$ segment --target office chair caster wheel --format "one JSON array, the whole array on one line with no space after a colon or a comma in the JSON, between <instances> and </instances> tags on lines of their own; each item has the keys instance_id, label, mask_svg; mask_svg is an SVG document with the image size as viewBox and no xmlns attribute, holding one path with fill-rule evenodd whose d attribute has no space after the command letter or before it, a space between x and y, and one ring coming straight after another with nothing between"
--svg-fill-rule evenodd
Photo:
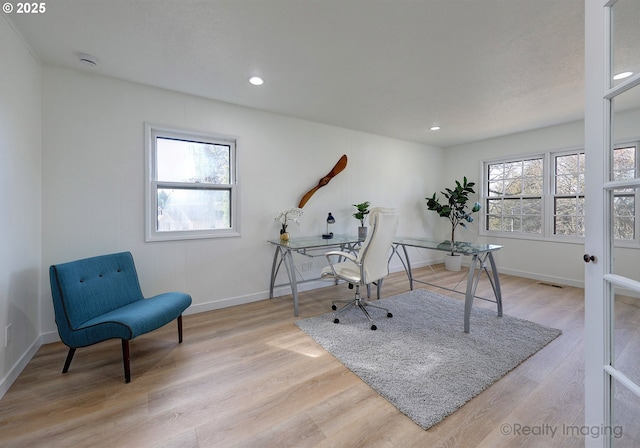
<instances>
[{"instance_id":1,"label":"office chair caster wheel","mask_svg":"<svg viewBox=\"0 0 640 448\"><path fill-rule=\"evenodd\" d=\"M377 326L374 324L372 325L371 326L371 330L375 330L373 331L377 330Z\"/></svg>"},{"instance_id":2,"label":"office chair caster wheel","mask_svg":"<svg viewBox=\"0 0 640 448\"><path fill-rule=\"evenodd\" d=\"M334 318L334 321L332 321L336 324L338 324L339 323L339 319L338 318Z\"/></svg>"},{"instance_id":3,"label":"office chair caster wheel","mask_svg":"<svg viewBox=\"0 0 640 448\"><path fill-rule=\"evenodd\" d=\"M334 304L332 304L331 309L335 311L336 309L337 311L337 306Z\"/></svg>"},{"instance_id":4,"label":"office chair caster wheel","mask_svg":"<svg viewBox=\"0 0 640 448\"><path fill-rule=\"evenodd\" d=\"M388 311L387 316L389 318L393 317L393 315L390 311L389 313Z\"/></svg>"}]
</instances>

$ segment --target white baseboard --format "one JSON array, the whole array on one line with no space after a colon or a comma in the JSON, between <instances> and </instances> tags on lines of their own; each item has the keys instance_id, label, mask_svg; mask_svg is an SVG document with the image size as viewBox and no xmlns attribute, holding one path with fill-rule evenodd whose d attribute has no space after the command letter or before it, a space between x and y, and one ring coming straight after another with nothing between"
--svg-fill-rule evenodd
<instances>
[{"instance_id":1,"label":"white baseboard","mask_svg":"<svg viewBox=\"0 0 640 448\"><path fill-rule=\"evenodd\" d=\"M12 367L2 380L0 380L0 400L4 396L11 386L33 357L41 345L40 337L33 342L29 348Z\"/></svg>"},{"instance_id":2,"label":"white baseboard","mask_svg":"<svg viewBox=\"0 0 640 448\"><path fill-rule=\"evenodd\" d=\"M61 341L57 331L42 333L0 382L0 399L1 399L41 346L47 344ZM268 299L269 295L268 290L258 293L230 298L211 302L192 305L185 311L185 315L195 314ZM499 273L532 279L547 283L564 285L584 288L584 282L576 280L533 273L505 268L499 268ZM331 284L325 280L318 279L303 282L298 284L298 293L325 287ZM274 288L274 298L291 294L290 285L281 285ZM412 268L418 268L443 262L440 258L435 260L425 260L412 263ZM390 266L390 273L405 271L402 264Z\"/></svg>"},{"instance_id":3,"label":"white baseboard","mask_svg":"<svg viewBox=\"0 0 640 448\"><path fill-rule=\"evenodd\" d=\"M546 275L522 271L515 270L506 268L499 268L498 271L500 274L504 274L536 280L546 283L562 285L575 287L580 288L584 288L584 281L560 277Z\"/></svg>"}]
</instances>

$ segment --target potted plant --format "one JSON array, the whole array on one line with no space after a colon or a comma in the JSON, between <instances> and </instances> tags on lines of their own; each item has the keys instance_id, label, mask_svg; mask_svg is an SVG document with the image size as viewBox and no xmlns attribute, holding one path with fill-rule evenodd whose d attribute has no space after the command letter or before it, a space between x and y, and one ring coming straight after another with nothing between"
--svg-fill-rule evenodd
<instances>
[{"instance_id":1,"label":"potted plant","mask_svg":"<svg viewBox=\"0 0 640 448\"><path fill-rule=\"evenodd\" d=\"M455 230L459 225L465 228L467 223L473 222L473 218L471 214L479 211L481 207L480 203L476 202L471 209L467 204L469 200L469 195L476 193L473 189L475 182L469 182L464 176L462 183L456 180L456 185L454 189L447 188L441 192L445 200L441 203L435 192L432 197L426 198L428 210L435 211L440 217L447 218L451 223L450 253L445 258L445 265L448 270L460 270L461 256L455 254Z\"/></svg>"},{"instance_id":2,"label":"potted plant","mask_svg":"<svg viewBox=\"0 0 640 448\"><path fill-rule=\"evenodd\" d=\"M275 217L275 221L281 224L280 235L280 239L283 241L288 241L289 239L288 226L290 222L292 222L299 226L300 224L299 218L303 213L302 209L298 208L290 208L292 209L285 210L281 212Z\"/></svg>"},{"instance_id":3,"label":"potted plant","mask_svg":"<svg viewBox=\"0 0 640 448\"><path fill-rule=\"evenodd\" d=\"M358 239L365 240L367 233L367 227L364 226L364 220L366 216L370 212L368 209L371 204L367 201L359 204L353 204L353 206L357 208L357 212L353 214L353 217L360 221L360 226L358 229Z\"/></svg>"}]
</instances>

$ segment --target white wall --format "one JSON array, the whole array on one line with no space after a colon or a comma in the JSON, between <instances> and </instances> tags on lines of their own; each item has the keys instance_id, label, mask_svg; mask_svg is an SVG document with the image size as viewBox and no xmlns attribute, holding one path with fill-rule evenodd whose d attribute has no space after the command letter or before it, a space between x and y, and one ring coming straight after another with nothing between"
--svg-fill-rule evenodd
<instances>
[{"instance_id":1,"label":"white wall","mask_svg":"<svg viewBox=\"0 0 640 448\"><path fill-rule=\"evenodd\" d=\"M2 67L0 74L0 199L1 220L0 245L2 255L0 259L0 398L4 394L36 349L41 328L40 319L39 291L41 268L41 68L2 14L0 20L0 58ZM5 341L5 327L11 324L9 342Z\"/></svg>"},{"instance_id":2,"label":"white wall","mask_svg":"<svg viewBox=\"0 0 640 448\"><path fill-rule=\"evenodd\" d=\"M369 200L373 206L396 207L401 213L399 234L429 234L429 225L424 196L439 185L443 156L442 149L323 125L100 76L54 67L45 67L43 86L43 266L100 254L129 250L133 253L145 296L169 290L180 290L190 293L194 300L191 313L267 298L273 248L266 240L279 237L279 226L273 219L280 210L296 206L304 193L317 184L344 153L349 157L347 168L313 196L304 209L301 228L289 227L293 236L325 233L326 212L332 211L337 221L331 231L356 235L358 223L351 215L355 210L352 204ZM238 136L241 238L144 243L144 122L167 125ZM48 279L42 278L43 332L54 338L56 329L53 316ZM324 259L313 259L315 273L324 263ZM416 264L426 256L416 252ZM290 291L282 288L278 291L283 294ZM297 263L309 260L298 258Z\"/></svg>"}]
</instances>

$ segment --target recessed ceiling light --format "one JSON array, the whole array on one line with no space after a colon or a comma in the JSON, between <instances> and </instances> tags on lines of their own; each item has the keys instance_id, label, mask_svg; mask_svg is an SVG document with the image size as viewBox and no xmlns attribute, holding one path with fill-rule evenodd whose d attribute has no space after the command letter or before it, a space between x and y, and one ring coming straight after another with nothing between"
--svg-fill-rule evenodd
<instances>
[{"instance_id":1,"label":"recessed ceiling light","mask_svg":"<svg viewBox=\"0 0 640 448\"><path fill-rule=\"evenodd\" d=\"M249 78L249 83L255 86L259 86L264 84L264 80L260 77L256 76L252 76L254 77Z\"/></svg>"},{"instance_id":2,"label":"recessed ceiling light","mask_svg":"<svg viewBox=\"0 0 640 448\"><path fill-rule=\"evenodd\" d=\"M632 75L634 73L632 72L626 71L628 72L624 72L614 75L613 78L615 80L619 80L624 79Z\"/></svg>"},{"instance_id":3,"label":"recessed ceiling light","mask_svg":"<svg viewBox=\"0 0 640 448\"><path fill-rule=\"evenodd\" d=\"M429 129L432 131L437 131L441 129L441 127L439 126L433 126Z\"/></svg>"}]
</instances>

